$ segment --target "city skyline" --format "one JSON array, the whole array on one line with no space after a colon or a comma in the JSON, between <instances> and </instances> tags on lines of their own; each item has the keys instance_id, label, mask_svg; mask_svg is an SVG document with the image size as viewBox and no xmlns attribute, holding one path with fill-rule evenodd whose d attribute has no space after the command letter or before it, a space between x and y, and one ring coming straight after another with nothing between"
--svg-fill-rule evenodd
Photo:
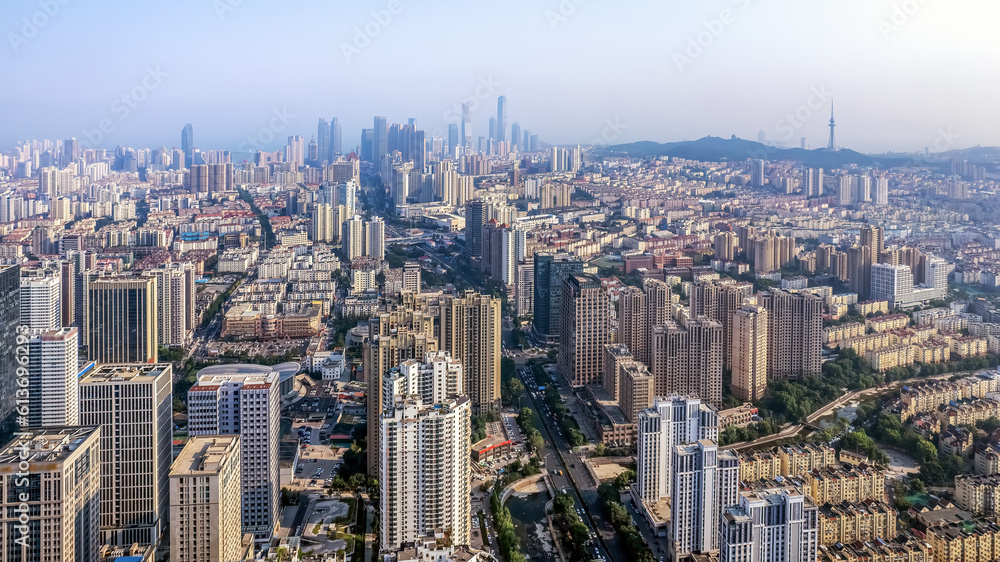
<instances>
[{"instance_id":1,"label":"city skyline","mask_svg":"<svg viewBox=\"0 0 1000 562\"><path fill-rule=\"evenodd\" d=\"M980 49L968 49L968 37L989 37L984 25L1000 8L982 1L949 7L913 2L916 7L864 3L858 0L827 7L799 6L788 1L765 6L741 0L682 7L645 4L627 9L580 2L477 8L479 26L462 26L453 2L415 8L399 0L384 5L330 8L314 2L280 12L232 0L178 3L172 12L157 14L159 32L126 23L151 15L139 6L83 13L70 3L37 18L38 4L27 4L14 11L7 26L9 44L0 57L11 69L11 87L0 94L0 101L23 109L9 115L0 142L4 147L28 138L79 138L109 119L98 145L174 146L183 123L195 124L197 147L234 150L266 129L275 139L256 146L273 151L290 135L316 136L316 117L340 117L344 131L344 147L354 147L376 113L398 123L414 116L429 135L447 138L447 125L459 122L462 102L469 102L474 136L484 135L500 94L510 100L508 124L518 122L553 144L689 140L709 136L755 138L762 130L767 140L798 147L803 136L813 148L825 147L831 98L837 95L838 144L863 152L922 151L943 136L948 148L1000 145L983 93L1000 86L1000 68L990 59L987 38ZM36 72L57 62L69 45L84 42L99 52L130 44L111 66L96 57L57 74ZM400 84L421 83L425 65L399 65L412 50L449 53L440 64L458 71L438 73L430 86L410 90L404 100L395 95ZM289 64L259 67L274 39L294 36ZM597 73L604 67L630 79L588 80L587 88L566 88L576 77ZM526 40L501 50L480 41L490 30ZM83 80L90 86L65 99L64 84ZM924 69L938 60L937 77L929 82ZM269 123L277 112L288 120L273 130ZM975 87L955 89L972 75ZM212 63L177 63L202 60L211 52ZM297 25L295 34L274 33ZM398 70L388 73L374 70L388 66Z\"/></svg>"}]
</instances>

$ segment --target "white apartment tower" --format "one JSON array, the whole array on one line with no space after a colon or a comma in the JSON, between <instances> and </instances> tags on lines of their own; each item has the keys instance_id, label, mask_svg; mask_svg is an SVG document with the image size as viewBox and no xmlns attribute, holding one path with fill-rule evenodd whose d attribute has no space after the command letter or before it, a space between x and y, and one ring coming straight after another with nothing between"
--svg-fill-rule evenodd
<instances>
[{"instance_id":1,"label":"white apartment tower","mask_svg":"<svg viewBox=\"0 0 1000 562\"><path fill-rule=\"evenodd\" d=\"M780 488L775 489L740 492L738 505L729 506L724 510L720 519L719 534L720 562L768 562L776 560L787 562L812 562L817 560L819 541L819 510L809 497L803 495L793 488Z\"/></svg>"},{"instance_id":2,"label":"white apartment tower","mask_svg":"<svg viewBox=\"0 0 1000 562\"><path fill-rule=\"evenodd\" d=\"M672 451L675 446L707 439L718 440L718 414L715 408L698 399L680 396L655 399L653 406L639 413L638 422L637 467L637 487L640 501L652 503L671 496L671 473Z\"/></svg>"},{"instance_id":3,"label":"white apartment tower","mask_svg":"<svg viewBox=\"0 0 1000 562\"><path fill-rule=\"evenodd\" d=\"M47 331L56 330L61 327L61 321L60 294L61 290L60 277L56 276L32 277L22 277L20 283L21 306L20 311L21 325L32 330Z\"/></svg>"},{"instance_id":4,"label":"white apartment tower","mask_svg":"<svg viewBox=\"0 0 1000 562\"><path fill-rule=\"evenodd\" d=\"M471 402L467 396L454 397L440 403L425 404L419 396L397 397L393 409L384 411L380 419L381 445L379 464L380 500L380 547L389 551L397 550L405 543L412 543L439 530L445 531L453 545L470 545L470 468Z\"/></svg>"},{"instance_id":5,"label":"white apartment tower","mask_svg":"<svg viewBox=\"0 0 1000 562\"><path fill-rule=\"evenodd\" d=\"M672 453L672 483L670 535L669 549L675 561L681 555L692 553L706 553L719 548L719 522L724 508L736 504L739 487L739 459L733 451L720 450L714 440L701 440L695 443L673 447Z\"/></svg>"},{"instance_id":6,"label":"white apartment tower","mask_svg":"<svg viewBox=\"0 0 1000 562\"><path fill-rule=\"evenodd\" d=\"M352 260L356 257L363 256L365 251L365 233L364 222L360 216L354 215L343 224L343 234L341 239L343 251L347 260Z\"/></svg>"},{"instance_id":7,"label":"white apartment tower","mask_svg":"<svg viewBox=\"0 0 1000 562\"><path fill-rule=\"evenodd\" d=\"M79 416L81 426L100 426L101 474L100 511L102 543L125 547L135 543L154 545L159 544L167 519L169 505L168 477L172 454L172 368L170 364L145 364L103 365L92 369L79 380Z\"/></svg>"},{"instance_id":8,"label":"white apartment tower","mask_svg":"<svg viewBox=\"0 0 1000 562\"><path fill-rule=\"evenodd\" d=\"M755 305L745 305L734 311L732 319L732 337L729 357L732 363L732 394L741 400L754 401L762 398L767 386L768 350L768 322L767 311L762 307Z\"/></svg>"},{"instance_id":9,"label":"white apartment tower","mask_svg":"<svg viewBox=\"0 0 1000 562\"><path fill-rule=\"evenodd\" d=\"M143 271L143 276L157 278L156 288L157 332L160 346L182 346L188 342L195 327L194 267L189 264L172 263L160 268Z\"/></svg>"},{"instance_id":10,"label":"white apartment tower","mask_svg":"<svg viewBox=\"0 0 1000 562\"><path fill-rule=\"evenodd\" d=\"M366 255L380 259L384 259L385 255L385 224L383 218L375 215L367 224L367 236Z\"/></svg>"},{"instance_id":11,"label":"white apartment tower","mask_svg":"<svg viewBox=\"0 0 1000 562\"><path fill-rule=\"evenodd\" d=\"M46 426L74 426L79 424L79 408L78 379L81 372L78 362L78 331L74 326L35 334L29 341L28 348L29 411L28 422L33 427Z\"/></svg>"},{"instance_id":12,"label":"white apartment tower","mask_svg":"<svg viewBox=\"0 0 1000 562\"><path fill-rule=\"evenodd\" d=\"M241 502L240 436L235 435L220 436L203 436L191 438L173 464L170 474L170 559L174 562L227 562L245 559L248 547L252 547L252 539L244 542L241 527Z\"/></svg>"},{"instance_id":13,"label":"white apartment tower","mask_svg":"<svg viewBox=\"0 0 1000 562\"><path fill-rule=\"evenodd\" d=\"M280 493L278 450L280 415L279 374L265 367L256 372L247 372L247 365L236 368L224 366L204 368L198 375L198 382L188 391L189 432L193 436L238 434L241 440L242 504L242 533L253 533L258 542L269 541L278 522Z\"/></svg>"}]
</instances>

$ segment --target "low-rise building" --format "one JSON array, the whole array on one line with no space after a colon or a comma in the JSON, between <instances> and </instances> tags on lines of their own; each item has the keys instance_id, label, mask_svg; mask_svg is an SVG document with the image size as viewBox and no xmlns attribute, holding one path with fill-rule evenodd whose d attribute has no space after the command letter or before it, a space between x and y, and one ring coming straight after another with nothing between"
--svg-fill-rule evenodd
<instances>
[{"instance_id":1,"label":"low-rise building","mask_svg":"<svg viewBox=\"0 0 1000 562\"><path fill-rule=\"evenodd\" d=\"M808 492L818 505L848 501L857 502L868 499L880 499L884 497L885 483L885 473L869 466L861 465L856 467L841 465L834 465L816 469L806 473L803 477L808 487Z\"/></svg>"},{"instance_id":2,"label":"low-rise building","mask_svg":"<svg viewBox=\"0 0 1000 562\"><path fill-rule=\"evenodd\" d=\"M887 300L869 300L867 301L859 302L854 305L855 312L863 316L873 315L879 313L888 314L889 310L889 304Z\"/></svg>"},{"instance_id":3,"label":"low-rise building","mask_svg":"<svg viewBox=\"0 0 1000 562\"><path fill-rule=\"evenodd\" d=\"M992 519L984 518L954 522L928 529L926 537L934 553L935 562L939 561L956 562L981 562L1000 558L1000 526Z\"/></svg>"},{"instance_id":4,"label":"low-rise building","mask_svg":"<svg viewBox=\"0 0 1000 562\"><path fill-rule=\"evenodd\" d=\"M915 347L908 345L893 345L887 347L869 350L865 354L866 361L871 368L878 372L885 372L895 368L908 366L913 364L915 355Z\"/></svg>"},{"instance_id":5,"label":"low-rise building","mask_svg":"<svg viewBox=\"0 0 1000 562\"><path fill-rule=\"evenodd\" d=\"M909 325L910 321L910 317L905 314L892 314L894 315L879 316L870 318L865 321L865 326L874 332L883 332L903 328Z\"/></svg>"},{"instance_id":6,"label":"low-rise building","mask_svg":"<svg viewBox=\"0 0 1000 562\"><path fill-rule=\"evenodd\" d=\"M1000 474L991 474L987 475L960 475L955 478L955 501L960 508L973 513L991 516L997 515L1000 510Z\"/></svg>"},{"instance_id":7,"label":"low-rise building","mask_svg":"<svg viewBox=\"0 0 1000 562\"><path fill-rule=\"evenodd\" d=\"M819 541L822 545L831 546L841 543L849 544L860 541L869 541L877 539L885 540L896 536L896 522L898 514L894 508L878 500L868 500L860 502L847 501L834 504L821 505L819 513Z\"/></svg>"},{"instance_id":8,"label":"low-rise building","mask_svg":"<svg viewBox=\"0 0 1000 562\"><path fill-rule=\"evenodd\" d=\"M824 344L834 344L844 340L861 336L866 335L866 327L865 323L857 322L852 322L824 328L823 335L823 340Z\"/></svg>"},{"instance_id":9,"label":"low-rise building","mask_svg":"<svg viewBox=\"0 0 1000 562\"><path fill-rule=\"evenodd\" d=\"M942 455L956 455L968 459L972 457L973 447L973 435L967 428L954 426L946 429L939 437L939 450Z\"/></svg>"}]
</instances>

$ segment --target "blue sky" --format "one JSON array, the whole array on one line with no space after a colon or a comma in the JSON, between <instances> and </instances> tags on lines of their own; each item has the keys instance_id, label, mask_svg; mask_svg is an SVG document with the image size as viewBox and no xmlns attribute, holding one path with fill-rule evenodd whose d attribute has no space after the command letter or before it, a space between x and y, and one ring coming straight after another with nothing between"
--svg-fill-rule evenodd
<instances>
[{"instance_id":1,"label":"blue sky","mask_svg":"<svg viewBox=\"0 0 1000 562\"><path fill-rule=\"evenodd\" d=\"M759 134L795 147L803 135L812 147L825 146L830 97L836 97L839 144L864 151L914 150L1000 144L1000 115L990 107L1000 91L1000 40L991 25L1000 18L1000 3L989 0L759 0L655 1L560 0L454 1L184 0L128 2L99 0L6 0L1 18L0 66L6 75L0 98L7 110L0 122L0 148L30 138L92 137L98 145L177 146L183 124L193 122L197 147L235 149L251 140L260 148L282 147L288 134L315 135L317 117L342 119L345 145L354 146L377 113L396 123L413 116L428 133L445 131L453 107L470 98L479 105L473 113L473 135L485 134L499 94L507 94L511 120L555 143L666 141L698 138L708 134L756 139Z\"/></svg>"}]
</instances>

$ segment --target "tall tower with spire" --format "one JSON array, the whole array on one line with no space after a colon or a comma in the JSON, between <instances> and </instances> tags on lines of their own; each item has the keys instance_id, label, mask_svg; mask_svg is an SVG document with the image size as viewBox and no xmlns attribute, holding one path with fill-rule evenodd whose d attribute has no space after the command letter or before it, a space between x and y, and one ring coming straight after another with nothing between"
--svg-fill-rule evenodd
<instances>
[{"instance_id":1,"label":"tall tower with spire","mask_svg":"<svg viewBox=\"0 0 1000 562\"><path fill-rule=\"evenodd\" d=\"M833 102L831 99L831 116L829 124L830 132L829 142L827 147L829 151L834 151L838 150L835 138L835 129L836 125L834 117L834 111Z\"/></svg>"}]
</instances>

